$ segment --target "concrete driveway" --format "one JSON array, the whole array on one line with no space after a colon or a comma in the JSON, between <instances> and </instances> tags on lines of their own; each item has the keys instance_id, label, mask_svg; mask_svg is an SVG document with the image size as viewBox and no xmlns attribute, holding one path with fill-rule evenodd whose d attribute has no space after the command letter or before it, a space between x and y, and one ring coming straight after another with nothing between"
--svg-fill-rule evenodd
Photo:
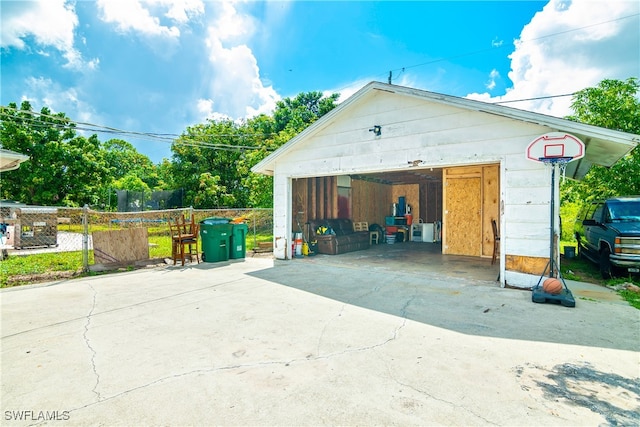
<instances>
[{"instance_id":1,"label":"concrete driveway","mask_svg":"<svg viewBox=\"0 0 640 427\"><path fill-rule=\"evenodd\" d=\"M5 289L0 292L2 327L2 425L490 425L636 425L640 423L640 311L629 307L613 293L596 286L568 282L576 298L576 308L531 303L531 292L499 288L494 281L391 268L389 264L363 264L356 253L350 257L319 256L278 262L265 258L141 270L37 286Z\"/></svg>"}]
</instances>

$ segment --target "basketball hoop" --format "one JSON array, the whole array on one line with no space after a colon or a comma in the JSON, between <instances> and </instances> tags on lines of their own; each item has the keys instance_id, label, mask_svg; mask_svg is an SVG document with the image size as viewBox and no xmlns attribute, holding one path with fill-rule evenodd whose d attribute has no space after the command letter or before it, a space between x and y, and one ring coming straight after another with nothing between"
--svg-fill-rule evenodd
<instances>
[{"instance_id":1,"label":"basketball hoop","mask_svg":"<svg viewBox=\"0 0 640 427\"><path fill-rule=\"evenodd\" d=\"M526 151L527 159L544 164L551 169L550 225L550 253L549 260L536 286L532 288L532 302L558 301L563 305L569 307L575 307L575 301L563 278L555 259L555 189L556 185L555 180L556 169L559 169L563 177L568 163L574 160L584 157L585 148L584 143L574 136L566 133L554 132L540 136L530 143ZM559 294L549 294L539 285L548 270L551 279L556 276L562 281L563 289Z\"/></svg>"},{"instance_id":2,"label":"basketball hoop","mask_svg":"<svg viewBox=\"0 0 640 427\"><path fill-rule=\"evenodd\" d=\"M526 156L529 160L546 163L549 162L554 163L569 162L584 157L585 149L584 143L574 136L566 133L556 132L552 132L543 135L537 138L528 145L526 152Z\"/></svg>"},{"instance_id":3,"label":"basketball hoop","mask_svg":"<svg viewBox=\"0 0 640 427\"><path fill-rule=\"evenodd\" d=\"M543 157L538 159L538 161L551 168L557 166L562 178L564 183L566 168L567 164L576 159L573 157Z\"/></svg>"}]
</instances>

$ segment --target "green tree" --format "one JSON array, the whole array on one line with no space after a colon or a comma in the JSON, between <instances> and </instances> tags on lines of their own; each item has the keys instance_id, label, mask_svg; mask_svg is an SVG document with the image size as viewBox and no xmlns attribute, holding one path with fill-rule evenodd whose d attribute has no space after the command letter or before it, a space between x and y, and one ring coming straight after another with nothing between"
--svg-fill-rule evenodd
<instances>
[{"instance_id":1,"label":"green tree","mask_svg":"<svg viewBox=\"0 0 640 427\"><path fill-rule=\"evenodd\" d=\"M89 138L77 136L73 125L63 112L54 114L45 106L39 113L34 113L29 102L23 101L19 109L15 103L0 108L0 140L2 147L30 156L29 161L23 163L19 169L2 175L2 197L21 201L27 204L80 206L84 204L93 204L98 201L100 184L108 175L100 143L95 135Z\"/></svg>"},{"instance_id":2,"label":"green tree","mask_svg":"<svg viewBox=\"0 0 640 427\"><path fill-rule=\"evenodd\" d=\"M119 139L112 139L105 142L103 145L105 160L109 168L114 179L123 182L122 178L129 177L128 180L133 182L132 179L137 178L145 184L144 186L147 190L156 189L161 186L160 179L158 175L157 166L153 164L148 157L138 152L133 145L126 141ZM125 186L120 189L128 189Z\"/></svg>"},{"instance_id":3,"label":"green tree","mask_svg":"<svg viewBox=\"0 0 640 427\"><path fill-rule=\"evenodd\" d=\"M242 187L242 177L238 172L237 164L242 154L243 146L246 142L239 129L239 125L230 120L215 121L211 120L205 124L201 124L190 127L172 144L173 155L172 162L173 179L177 186L185 189L185 203L190 204L197 208L209 208L222 207L221 202L232 202L228 207L241 207L246 206L248 192ZM216 191L224 192L215 196L211 193ZM207 184L215 185L213 189L206 188ZM228 198L223 194L233 195Z\"/></svg>"},{"instance_id":4,"label":"green tree","mask_svg":"<svg viewBox=\"0 0 640 427\"><path fill-rule=\"evenodd\" d=\"M249 202L252 207L273 207L273 181L272 177L250 172L250 168L265 158L271 153L294 137L324 115L335 108L339 94L335 93L325 97L319 92L299 93L295 98L286 98L278 102L272 118L263 116L252 119L247 124L248 130L264 136L263 140L258 149L246 153L238 165L245 177L244 184L250 191Z\"/></svg>"},{"instance_id":5,"label":"green tree","mask_svg":"<svg viewBox=\"0 0 640 427\"><path fill-rule=\"evenodd\" d=\"M228 193L226 187L220 184L221 178L217 175L213 176L210 172L200 173L198 191L194 198L194 206L233 206L235 202L234 196Z\"/></svg>"},{"instance_id":6,"label":"green tree","mask_svg":"<svg viewBox=\"0 0 640 427\"><path fill-rule=\"evenodd\" d=\"M340 94L334 93L326 97L320 92L314 91L299 94L294 98L286 98L277 102L274 114L274 132L280 132L288 128L296 132L300 132L335 107Z\"/></svg>"},{"instance_id":7,"label":"green tree","mask_svg":"<svg viewBox=\"0 0 640 427\"><path fill-rule=\"evenodd\" d=\"M625 81L615 80L602 80L597 87L584 89L576 93L573 98L572 107L574 114L566 118L571 120L607 128L636 134L640 134L640 102L638 98L640 91L640 85L637 78L630 78ZM628 155L609 168L597 165L593 165L582 181L567 181L563 185L561 194L563 201L580 203L599 198L622 195L631 195L640 194L640 148L636 147Z\"/></svg>"},{"instance_id":8,"label":"green tree","mask_svg":"<svg viewBox=\"0 0 640 427\"><path fill-rule=\"evenodd\" d=\"M272 178L251 173L250 168L335 107L339 95L335 94L325 97L319 92L308 92L278 102L273 116L261 115L242 122L227 120L210 120L206 123L189 127L172 145L173 156L169 175L165 166L159 174L164 183L171 181L174 188L182 188L186 190L185 203L201 208L222 207L268 207L272 205Z\"/></svg>"},{"instance_id":9,"label":"green tree","mask_svg":"<svg viewBox=\"0 0 640 427\"><path fill-rule=\"evenodd\" d=\"M571 108L575 113L567 118L567 119L615 130L632 133L640 134L640 102L638 98L640 86L637 78L630 78L625 81L607 79L600 82L597 87L587 88L577 92L573 97Z\"/></svg>"}]
</instances>

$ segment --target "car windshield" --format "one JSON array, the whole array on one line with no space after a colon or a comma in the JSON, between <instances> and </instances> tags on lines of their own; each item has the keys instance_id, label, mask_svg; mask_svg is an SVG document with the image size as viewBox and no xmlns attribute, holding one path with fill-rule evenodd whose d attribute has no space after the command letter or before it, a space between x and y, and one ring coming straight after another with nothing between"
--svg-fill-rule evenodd
<instances>
[{"instance_id":1,"label":"car windshield","mask_svg":"<svg viewBox=\"0 0 640 427\"><path fill-rule=\"evenodd\" d=\"M610 203L609 206L610 217L612 221L640 222L640 200L635 201L622 201Z\"/></svg>"}]
</instances>

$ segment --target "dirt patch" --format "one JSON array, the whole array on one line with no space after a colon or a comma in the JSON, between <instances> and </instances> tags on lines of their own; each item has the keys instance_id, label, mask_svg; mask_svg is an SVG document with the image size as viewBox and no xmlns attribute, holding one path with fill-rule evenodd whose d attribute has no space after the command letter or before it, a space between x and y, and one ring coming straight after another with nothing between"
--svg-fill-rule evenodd
<instances>
[{"instance_id":1,"label":"dirt patch","mask_svg":"<svg viewBox=\"0 0 640 427\"><path fill-rule=\"evenodd\" d=\"M82 271L52 271L44 273L34 274L17 275L11 276L6 279L6 284L2 287L11 287L29 284L33 284L53 281L67 279L83 275Z\"/></svg>"}]
</instances>

